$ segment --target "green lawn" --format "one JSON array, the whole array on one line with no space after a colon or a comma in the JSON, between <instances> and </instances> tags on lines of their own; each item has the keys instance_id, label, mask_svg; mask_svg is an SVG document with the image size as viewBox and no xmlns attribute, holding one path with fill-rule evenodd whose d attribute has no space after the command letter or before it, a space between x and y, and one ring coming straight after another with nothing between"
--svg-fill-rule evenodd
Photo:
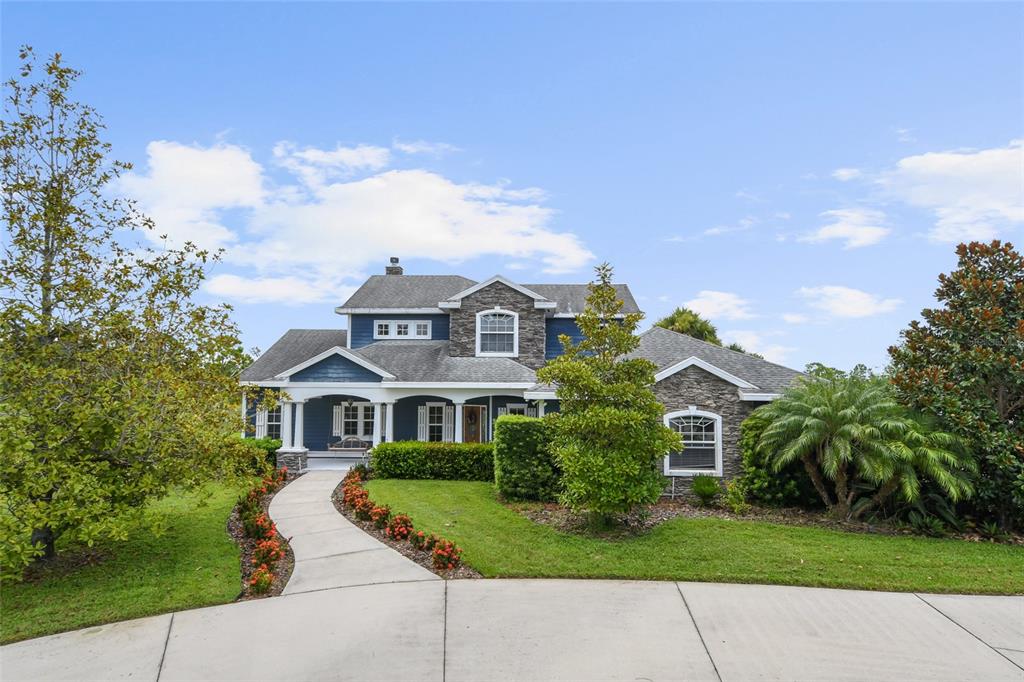
<instances>
[{"instance_id":1,"label":"green lawn","mask_svg":"<svg viewBox=\"0 0 1024 682\"><path fill-rule=\"evenodd\" d=\"M464 560L487 577L608 578L760 583L907 591L984 593L1024 593L1024 547L918 537L872 535L760 522L678 518L661 524L643 536L614 541L570 535L533 522L497 502L491 484L476 482L372 480L367 485L373 500L410 515L416 528L449 537L464 549Z\"/></svg>"},{"instance_id":2,"label":"green lawn","mask_svg":"<svg viewBox=\"0 0 1024 682\"><path fill-rule=\"evenodd\" d=\"M156 538L148 528L140 525L125 542L111 542L100 547L104 554L103 561L71 570L54 571L38 581L4 585L0 597L0 642L8 642L107 622L232 601L240 592L239 549L226 532L226 522L238 495L237 489L211 486L201 491L174 495L154 504L154 511L165 512L168 525L166 533Z\"/></svg>"}]
</instances>

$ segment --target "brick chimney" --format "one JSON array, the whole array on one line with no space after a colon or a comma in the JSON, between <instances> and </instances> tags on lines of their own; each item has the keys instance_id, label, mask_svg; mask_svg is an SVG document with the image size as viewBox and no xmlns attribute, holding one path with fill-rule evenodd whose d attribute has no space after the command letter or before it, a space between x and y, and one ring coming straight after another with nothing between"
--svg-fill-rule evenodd
<instances>
[{"instance_id":1,"label":"brick chimney","mask_svg":"<svg viewBox=\"0 0 1024 682\"><path fill-rule=\"evenodd\" d=\"M403 268L399 264L399 257L390 257L389 261L389 265L385 269L385 275L403 275Z\"/></svg>"}]
</instances>

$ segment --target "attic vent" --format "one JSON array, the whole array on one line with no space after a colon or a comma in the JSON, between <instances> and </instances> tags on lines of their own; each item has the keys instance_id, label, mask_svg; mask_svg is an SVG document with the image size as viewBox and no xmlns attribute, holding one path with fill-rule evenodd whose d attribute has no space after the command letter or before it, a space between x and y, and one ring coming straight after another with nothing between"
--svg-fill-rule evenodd
<instances>
[{"instance_id":1,"label":"attic vent","mask_svg":"<svg viewBox=\"0 0 1024 682\"><path fill-rule=\"evenodd\" d=\"M385 269L385 275L403 275L403 268L399 264L399 257L390 257L389 261L389 265Z\"/></svg>"}]
</instances>

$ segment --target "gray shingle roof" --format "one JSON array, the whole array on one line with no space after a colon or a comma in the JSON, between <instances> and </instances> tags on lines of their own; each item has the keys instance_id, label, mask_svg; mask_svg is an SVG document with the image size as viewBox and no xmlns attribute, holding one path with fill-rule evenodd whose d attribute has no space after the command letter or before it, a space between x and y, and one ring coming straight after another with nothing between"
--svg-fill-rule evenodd
<instances>
[{"instance_id":1,"label":"gray shingle roof","mask_svg":"<svg viewBox=\"0 0 1024 682\"><path fill-rule=\"evenodd\" d=\"M787 388L795 378L802 374L798 371L752 356L699 340L692 337L659 327L654 327L640 335L640 345L633 355L651 360L661 370L694 356L753 384L765 392L780 392Z\"/></svg>"},{"instance_id":2,"label":"gray shingle roof","mask_svg":"<svg viewBox=\"0 0 1024 682\"><path fill-rule=\"evenodd\" d=\"M287 332L252 364L241 373L241 381L260 381L272 379L279 374L335 346L345 347L347 342L347 330L292 329Z\"/></svg>"},{"instance_id":3,"label":"gray shingle roof","mask_svg":"<svg viewBox=\"0 0 1024 682\"><path fill-rule=\"evenodd\" d=\"M524 287L557 303L556 313L578 313L584 310L587 296L589 292L587 284L523 284ZM639 312L639 308L628 286L624 284L616 284L615 287L619 297L624 302L623 313Z\"/></svg>"},{"instance_id":4,"label":"gray shingle roof","mask_svg":"<svg viewBox=\"0 0 1024 682\"><path fill-rule=\"evenodd\" d=\"M340 308L436 308L440 302L474 285L474 281L464 277L452 275L372 275L364 282Z\"/></svg>"},{"instance_id":5,"label":"gray shingle roof","mask_svg":"<svg viewBox=\"0 0 1024 682\"><path fill-rule=\"evenodd\" d=\"M469 357L450 357L448 341L379 341L354 351L361 356L395 375L398 382L536 382L535 373L530 369L509 358Z\"/></svg>"}]
</instances>

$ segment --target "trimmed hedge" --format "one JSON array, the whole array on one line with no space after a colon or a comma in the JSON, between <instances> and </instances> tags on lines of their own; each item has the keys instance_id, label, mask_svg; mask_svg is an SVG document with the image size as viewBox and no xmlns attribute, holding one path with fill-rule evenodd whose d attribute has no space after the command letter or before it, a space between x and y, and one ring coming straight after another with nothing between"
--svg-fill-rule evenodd
<instances>
[{"instance_id":1,"label":"trimmed hedge","mask_svg":"<svg viewBox=\"0 0 1024 682\"><path fill-rule=\"evenodd\" d=\"M405 441L378 444L371 452L371 465L374 475L381 478L494 481L494 463L493 448L491 444Z\"/></svg>"},{"instance_id":2,"label":"trimmed hedge","mask_svg":"<svg viewBox=\"0 0 1024 682\"><path fill-rule=\"evenodd\" d=\"M548 427L543 419L518 415L506 415L498 418L495 424L494 451L494 478L498 491L507 498L546 501L555 499L559 490L561 473L548 447L550 436Z\"/></svg>"}]
</instances>

